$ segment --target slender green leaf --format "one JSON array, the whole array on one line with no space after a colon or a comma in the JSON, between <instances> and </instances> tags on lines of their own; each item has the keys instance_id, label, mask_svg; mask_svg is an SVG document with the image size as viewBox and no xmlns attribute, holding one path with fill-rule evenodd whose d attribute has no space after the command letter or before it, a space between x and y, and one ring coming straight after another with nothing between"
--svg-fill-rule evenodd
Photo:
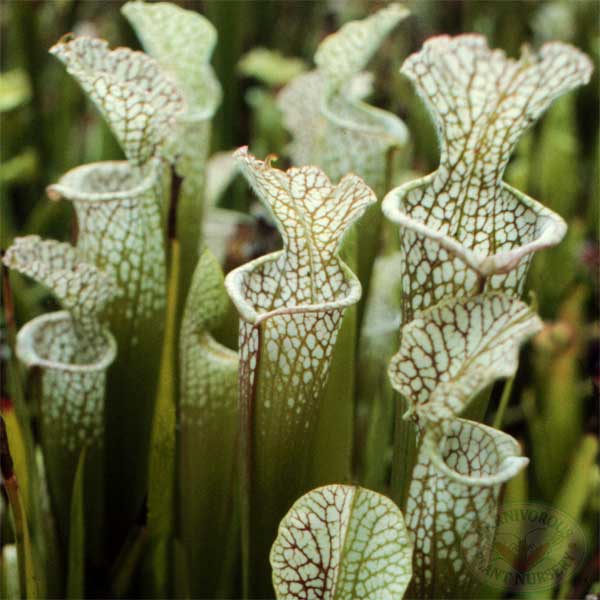
<instances>
[{"instance_id":1,"label":"slender green leaf","mask_svg":"<svg viewBox=\"0 0 600 600\"><path fill-rule=\"evenodd\" d=\"M589 300L589 292L585 285L576 285L562 305L556 323L549 323L535 340L533 362L535 382L534 406L528 406L526 413L532 444L532 457L537 464L536 479L543 498L549 501L553 500L569 467L571 456L583 434L584 408L586 392L581 383L582 375L581 357L585 352L585 327L584 323L585 307Z\"/></svg>"},{"instance_id":2,"label":"slender green leaf","mask_svg":"<svg viewBox=\"0 0 600 600\"><path fill-rule=\"evenodd\" d=\"M171 262L165 335L160 371L156 405L154 416L149 464L148 514L148 527L152 546L152 571L154 578L154 593L161 597L169 594L170 578L172 574L172 541L174 530L174 501L175 469L176 389L177 391L175 356L177 345L177 330L176 323L180 254L178 241L173 241L171 247Z\"/></svg>"},{"instance_id":3,"label":"slender green leaf","mask_svg":"<svg viewBox=\"0 0 600 600\"><path fill-rule=\"evenodd\" d=\"M34 178L39 168L39 159L34 149L27 147L24 151L8 160L5 160L0 167L0 183L6 186L26 182Z\"/></svg>"},{"instance_id":4,"label":"slender green leaf","mask_svg":"<svg viewBox=\"0 0 600 600\"><path fill-rule=\"evenodd\" d=\"M238 63L238 69L245 77L252 77L262 82L271 87L283 86L306 70L306 65L301 59L290 58L284 57L280 52L264 48L254 48L245 54Z\"/></svg>"},{"instance_id":5,"label":"slender green leaf","mask_svg":"<svg viewBox=\"0 0 600 600\"><path fill-rule=\"evenodd\" d=\"M193 278L183 318L179 342L180 354L179 458L178 487L180 526L179 536L185 549L191 597L221 597L232 593L232 555L236 553L238 498L237 476L239 453L238 357L237 353L217 342L211 333L227 314L228 300L220 267L213 255L206 249L202 254Z\"/></svg>"},{"instance_id":6,"label":"slender green leaf","mask_svg":"<svg viewBox=\"0 0 600 600\"><path fill-rule=\"evenodd\" d=\"M86 457L86 449L85 446L80 455L73 484L73 491L71 497L71 503L69 536L67 593L66 597L70 599L77 599L85 597L85 525L84 506L86 501L84 489L84 477Z\"/></svg>"},{"instance_id":7,"label":"slender green leaf","mask_svg":"<svg viewBox=\"0 0 600 600\"><path fill-rule=\"evenodd\" d=\"M113 567L111 574L111 587L116 598L123 598L127 596L132 585L138 566L141 561L148 542L148 529L146 526L138 527L131 530Z\"/></svg>"},{"instance_id":8,"label":"slender green leaf","mask_svg":"<svg viewBox=\"0 0 600 600\"><path fill-rule=\"evenodd\" d=\"M19 591L24 591L27 598L35 599L40 597L40 581L38 577L27 514L16 476L13 469L13 463L6 429L3 417L0 416L0 476L7 495L11 511L14 536L17 553L17 558L19 577Z\"/></svg>"},{"instance_id":9,"label":"slender green leaf","mask_svg":"<svg viewBox=\"0 0 600 600\"><path fill-rule=\"evenodd\" d=\"M583 437L577 448L554 503L554 508L568 516L565 522L577 523L580 519L590 495L590 485L589 478L592 467L597 463L599 445L597 437L593 435L588 435ZM571 527L570 535L557 536L551 527L547 527L543 539L538 543L546 545L549 564L557 565L564 578L561 582L560 595L551 597L567 597L570 582L574 574L574 568L578 567L577 561L572 561L573 547L578 541ZM532 600L542 597L544 590L540 590L536 581L528 581L524 587L522 597L528 600ZM546 588L546 597L550 598L552 590Z\"/></svg>"},{"instance_id":10,"label":"slender green leaf","mask_svg":"<svg viewBox=\"0 0 600 600\"><path fill-rule=\"evenodd\" d=\"M33 509L34 491L31 487L32 482L29 476L28 461L25 435L19 422L14 406L3 398L0 407L0 413L4 421L6 429L8 441L10 447L14 470L17 476L24 503L28 510Z\"/></svg>"},{"instance_id":11,"label":"slender green leaf","mask_svg":"<svg viewBox=\"0 0 600 600\"><path fill-rule=\"evenodd\" d=\"M31 87L28 76L26 71L19 69L14 69L0 74L0 113L10 111L28 102L31 98Z\"/></svg>"},{"instance_id":12,"label":"slender green leaf","mask_svg":"<svg viewBox=\"0 0 600 600\"><path fill-rule=\"evenodd\" d=\"M592 435L586 435L581 441L575 452L570 466L569 473L562 486L555 503L557 509L569 515L576 523L580 522L590 497L590 476L597 465L599 450L598 438ZM567 598L571 582L576 573L575 569L579 566L576 562L567 572L561 582L558 599ZM570 544L574 541L565 537L552 551L552 556L559 561L570 554Z\"/></svg>"},{"instance_id":13,"label":"slender green leaf","mask_svg":"<svg viewBox=\"0 0 600 600\"><path fill-rule=\"evenodd\" d=\"M400 262L397 253L375 259L369 298L366 304L365 315L362 325L357 367L358 388L357 401L358 411L358 431L365 437L364 454L361 461L363 480L369 488L379 491L384 490L390 465L394 408L394 392L387 374L389 360L398 346L398 332L400 320L400 274L398 269Z\"/></svg>"}]
</instances>

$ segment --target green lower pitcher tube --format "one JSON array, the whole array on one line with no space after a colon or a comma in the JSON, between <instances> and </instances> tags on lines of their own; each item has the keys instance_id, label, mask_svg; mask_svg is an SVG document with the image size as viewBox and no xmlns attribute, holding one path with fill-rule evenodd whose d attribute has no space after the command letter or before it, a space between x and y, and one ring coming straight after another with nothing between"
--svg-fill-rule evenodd
<instances>
[{"instance_id":1,"label":"green lower pitcher tube","mask_svg":"<svg viewBox=\"0 0 600 600\"><path fill-rule=\"evenodd\" d=\"M103 493L103 468L104 454L103 445L105 394L107 369L115 359L117 348L114 337L105 329L94 350L94 361L82 363L77 362L77 343L71 316L66 310L40 316L27 323L19 332L17 339L17 354L20 361L30 369L40 369L40 395L41 436L52 503L55 510L61 543L68 544L71 498L76 470L81 453L86 449L85 481L84 485L86 532L86 551L91 561L97 563L102 555L105 542L103 532L107 530L102 526L104 510Z\"/></svg>"}]
</instances>

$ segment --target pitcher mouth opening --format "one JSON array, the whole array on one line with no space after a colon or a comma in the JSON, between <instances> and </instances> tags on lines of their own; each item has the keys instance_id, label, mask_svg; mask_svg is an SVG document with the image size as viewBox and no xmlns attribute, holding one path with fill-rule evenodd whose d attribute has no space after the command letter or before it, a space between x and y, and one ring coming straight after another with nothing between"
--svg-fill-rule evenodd
<instances>
[{"instance_id":1,"label":"pitcher mouth opening","mask_svg":"<svg viewBox=\"0 0 600 600\"><path fill-rule=\"evenodd\" d=\"M344 309L357 303L360 299L362 292L362 288L359 280L344 262L340 260L340 264L344 275L345 290L334 298L320 302L291 304L269 310L258 307L246 297L243 291L246 283L246 276L254 271L258 271L267 263L274 262L282 255L283 250L260 257L232 271L225 277L225 287L232 301L243 319L254 325L258 325L264 321L278 315L287 315L297 313L310 313Z\"/></svg>"},{"instance_id":2,"label":"pitcher mouth opening","mask_svg":"<svg viewBox=\"0 0 600 600\"><path fill-rule=\"evenodd\" d=\"M434 241L453 255L464 261L468 266L486 277L498 274L505 274L515 268L521 260L530 254L539 250L557 245L567 232L567 225L561 217L535 200L504 182L499 184L505 192L511 194L518 203L534 213L538 221L534 235L526 242L492 254L486 253L468 246L449 233L443 233L423 220L413 216L411 208L406 206L405 199L409 192L415 189L427 187L435 176L435 172L424 177L404 184L388 192L382 202L382 210L387 219L399 226L413 231L421 236Z\"/></svg>"},{"instance_id":3,"label":"pitcher mouth opening","mask_svg":"<svg viewBox=\"0 0 600 600\"><path fill-rule=\"evenodd\" d=\"M162 161L155 157L142 168L134 166L126 160L120 161L104 161L91 163L74 168L62 176L57 183L47 187L47 194L51 200L59 200L65 198L77 202L97 203L109 201L129 200L143 195L156 186L162 172Z\"/></svg>"},{"instance_id":4,"label":"pitcher mouth opening","mask_svg":"<svg viewBox=\"0 0 600 600\"><path fill-rule=\"evenodd\" d=\"M338 127L360 134L385 138L390 146L405 147L408 142L408 131L405 124L395 115L359 100L349 105L351 109L358 112L363 118L364 122L353 121L348 117L343 116L336 112L335 107L331 105L331 98L325 98L321 103L320 107L322 115Z\"/></svg>"},{"instance_id":5,"label":"pitcher mouth opening","mask_svg":"<svg viewBox=\"0 0 600 600\"><path fill-rule=\"evenodd\" d=\"M463 428L477 428L483 438L490 437L498 457L495 464L486 468L480 467L475 474L462 473L448 463L448 438L431 429L425 432L423 442L424 448L432 462L440 472L451 480L462 484L483 487L490 487L502 484L510 479L529 464L529 459L521 455L521 449L517 441L509 435L478 423L463 419L457 419L450 425L450 433L457 433Z\"/></svg>"},{"instance_id":6,"label":"pitcher mouth opening","mask_svg":"<svg viewBox=\"0 0 600 600\"><path fill-rule=\"evenodd\" d=\"M104 343L103 349L99 354L98 359L90 363L78 363L58 361L47 356L44 350L39 347L40 335L45 328L56 329L72 326L72 319L69 311L58 311L36 317L23 326L18 333L17 337L16 352L19 360L29 367L37 367L75 373L87 373L106 370L113 362L117 353L117 344L115 339L108 329L103 329Z\"/></svg>"}]
</instances>

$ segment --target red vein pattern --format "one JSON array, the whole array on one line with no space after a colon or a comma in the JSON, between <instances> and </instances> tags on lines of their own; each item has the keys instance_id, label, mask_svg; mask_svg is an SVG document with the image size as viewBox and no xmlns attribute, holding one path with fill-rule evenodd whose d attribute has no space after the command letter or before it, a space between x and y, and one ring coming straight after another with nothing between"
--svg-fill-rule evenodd
<instances>
[{"instance_id":1,"label":"red vein pattern","mask_svg":"<svg viewBox=\"0 0 600 600\"><path fill-rule=\"evenodd\" d=\"M403 327L400 349L390 363L389 374L393 387L408 400L409 410L404 418L415 418L418 430L418 458L412 474L406 510L406 520L414 546L414 576L410 589L411 598L470 597L478 588L475 566L485 564L492 542L484 533L494 532L500 486L518 473L529 462L520 456L519 444L510 436L481 424L457 418L474 397L498 378L515 376L520 346L541 328L541 321L529 307L516 298L496 293L445 301L420 313L418 317Z\"/></svg>"},{"instance_id":2,"label":"red vein pattern","mask_svg":"<svg viewBox=\"0 0 600 600\"><path fill-rule=\"evenodd\" d=\"M109 49L106 41L83 36L75 37L71 35L53 46L50 51L66 65L67 70L78 82L100 111L122 146L126 156L133 164L142 165L155 156L173 132L176 115L185 109L184 99L172 80L162 72L157 62L146 54L125 48Z\"/></svg>"},{"instance_id":3,"label":"red vein pattern","mask_svg":"<svg viewBox=\"0 0 600 600\"><path fill-rule=\"evenodd\" d=\"M532 252L559 243L566 230L566 224L559 216L502 181L505 168L517 141L530 124L559 96L589 81L592 68L588 58L573 47L560 43L545 44L536 56L526 51L519 61L508 59L500 50L490 50L482 36L462 35L455 37L441 36L428 40L420 51L405 60L402 70L414 83L435 121L441 148L440 166L435 173L392 190L384 199L383 210L387 217L402 228L402 246L405 262L403 277L404 321L409 322L415 313L435 304L444 298L471 294L480 288L521 294Z\"/></svg>"},{"instance_id":4,"label":"red vein pattern","mask_svg":"<svg viewBox=\"0 0 600 600\"><path fill-rule=\"evenodd\" d=\"M297 500L282 521L270 555L273 572L273 582L278 600L354 600L358 598L365 600L390 600L402 598L411 577L411 544L399 509L388 498L364 488L340 485L331 485L313 490Z\"/></svg>"}]
</instances>

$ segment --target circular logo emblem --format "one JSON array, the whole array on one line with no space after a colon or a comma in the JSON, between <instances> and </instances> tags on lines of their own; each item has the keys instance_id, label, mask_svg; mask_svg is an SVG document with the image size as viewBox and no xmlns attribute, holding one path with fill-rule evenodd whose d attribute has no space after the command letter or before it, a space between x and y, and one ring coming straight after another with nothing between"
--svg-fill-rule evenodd
<instances>
[{"instance_id":1,"label":"circular logo emblem","mask_svg":"<svg viewBox=\"0 0 600 600\"><path fill-rule=\"evenodd\" d=\"M564 513L549 506L533 503L510 503L500 509L494 536L494 528L490 526L489 531L477 531L479 539L484 540L482 551L468 561L470 568L481 581L488 585L511 591L525 587L530 591L549 589L557 585L560 581L580 568L586 549L586 539L584 533L574 520Z\"/></svg>"}]
</instances>

